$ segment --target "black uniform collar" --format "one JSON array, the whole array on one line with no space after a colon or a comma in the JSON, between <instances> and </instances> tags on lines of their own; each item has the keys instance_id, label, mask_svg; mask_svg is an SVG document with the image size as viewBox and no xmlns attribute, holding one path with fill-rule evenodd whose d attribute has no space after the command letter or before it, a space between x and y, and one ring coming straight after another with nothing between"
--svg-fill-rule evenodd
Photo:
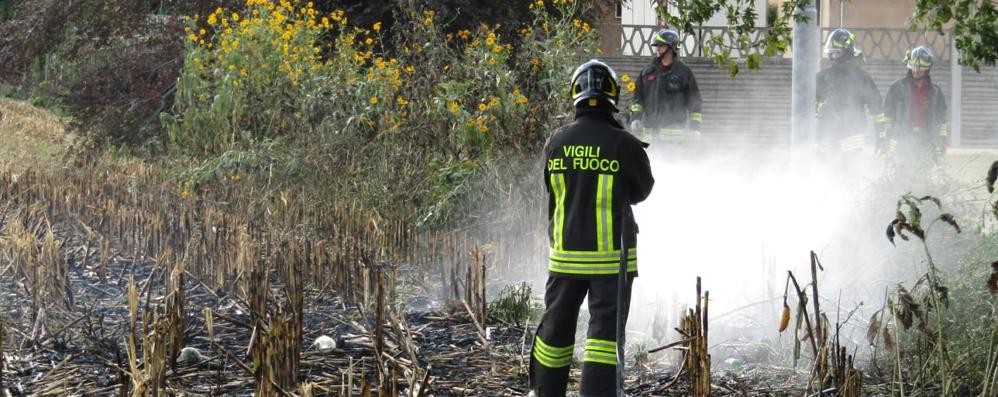
<instances>
[{"instance_id":1,"label":"black uniform collar","mask_svg":"<svg viewBox=\"0 0 998 397\"><path fill-rule=\"evenodd\" d=\"M598 120L610 123L618 128L624 128L613 116L611 112L604 108L590 108L580 107L576 109L576 113L575 120Z\"/></svg>"}]
</instances>

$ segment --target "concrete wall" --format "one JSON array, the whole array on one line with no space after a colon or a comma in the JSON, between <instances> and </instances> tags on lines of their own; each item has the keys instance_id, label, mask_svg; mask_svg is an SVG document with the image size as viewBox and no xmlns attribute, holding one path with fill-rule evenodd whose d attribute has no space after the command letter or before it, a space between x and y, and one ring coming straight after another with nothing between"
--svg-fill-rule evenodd
<instances>
[{"instance_id":1,"label":"concrete wall","mask_svg":"<svg viewBox=\"0 0 998 397\"><path fill-rule=\"evenodd\" d=\"M819 20L820 18L822 27L871 28L908 28L907 19L911 17L915 7L915 0L821 0Z\"/></svg>"}]
</instances>

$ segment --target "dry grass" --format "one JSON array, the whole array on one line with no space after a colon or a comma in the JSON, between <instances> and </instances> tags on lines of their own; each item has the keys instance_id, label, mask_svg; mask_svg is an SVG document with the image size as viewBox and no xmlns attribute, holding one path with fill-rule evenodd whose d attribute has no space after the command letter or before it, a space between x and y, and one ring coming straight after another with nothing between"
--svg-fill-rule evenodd
<instances>
[{"instance_id":1,"label":"dry grass","mask_svg":"<svg viewBox=\"0 0 998 397\"><path fill-rule=\"evenodd\" d=\"M64 121L43 110L21 101L4 98L0 98L0 169L8 168L13 172L17 173L40 166L58 166L69 148L77 142L76 136L66 133L66 125Z\"/></svg>"}]
</instances>

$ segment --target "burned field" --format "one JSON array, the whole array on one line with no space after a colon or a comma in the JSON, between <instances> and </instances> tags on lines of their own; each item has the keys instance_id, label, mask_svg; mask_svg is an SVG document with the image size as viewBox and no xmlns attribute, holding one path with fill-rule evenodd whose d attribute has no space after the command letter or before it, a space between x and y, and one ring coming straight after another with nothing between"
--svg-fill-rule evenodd
<instances>
[{"instance_id":1,"label":"burned field","mask_svg":"<svg viewBox=\"0 0 998 397\"><path fill-rule=\"evenodd\" d=\"M513 288L495 259L505 248L464 231L423 231L411 224L388 220L353 203L324 208L288 190L262 196L236 175L222 175L193 195L188 187L163 176L162 166L134 160L66 155L65 166L0 169L0 396L298 395L467 396L526 395L526 371L533 326L529 321L538 296L527 287ZM966 270L966 284L932 265L916 284L891 290L883 307L866 322L868 343L881 353L872 370L856 359L857 345L839 337L836 310L818 283L821 266L812 253L810 274L788 274L781 317L758 320L791 337L784 355L792 355L796 365L766 361L744 363L737 368L715 364L708 288L696 289L697 304L665 329L675 342L663 347L628 344L628 394L658 396L773 396L811 394L843 396L878 395L983 395L994 390L998 340L993 327L995 294L993 270ZM884 219L899 244L922 244L931 223L957 230L953 215L935 214L940 199L907 195L897 202L898 219ZM670 363L662 352L678 351L681 357ZM978 259L996 258L985 248Z\"/></svg>"},{"instance_id":2,"label":"burned field","mask_svg":"<svg viewBox=\"0 0 998 397\"><path fill-rule=\"evenodd\" d=\"M182 199L168 184L139 186L137 181L151 177L151 170L134 163L127 172L108 172L97 179L82 168L44 173L5 174L0 180L0 256L0 308L2 315L4 396L139 395L522 395L527 392L525 370L531 330L524 325L499 320L488 314L485 289L489 281L487 255L470 239L453 234L419 235L401 223L385 224L348 206L322 214L287 195L258 212L222 198L238 196L234 186L219 186L215 192L198 199ZM642 365L631 370L632 392L644 395L682 395L690 392L690 379L663 368ZM755 395L764 391L730 374L714 386L714 395ZM705 335L700 345L701 381L699 388L709 387L709 359ZM300 219L324 219L317 229L331 233L322 239L303 229Z\"/></svg>"}]
</instances>

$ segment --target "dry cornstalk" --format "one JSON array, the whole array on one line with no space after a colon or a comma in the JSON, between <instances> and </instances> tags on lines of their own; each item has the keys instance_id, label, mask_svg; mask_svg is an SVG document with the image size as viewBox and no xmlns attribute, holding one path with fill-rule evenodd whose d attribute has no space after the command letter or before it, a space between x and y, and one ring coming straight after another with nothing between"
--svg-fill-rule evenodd
<instances>
[{"instance_id":1,"label":"dry cornstalk","mask_svg":"<svg viewBox=\"0 0 998 397\"><path fill-rule=\"evenodd\" d=\"M0 320L0 388L2 388L3 382L3 372L5 368L5 358L3 350L4 345L5 327L3 320Z\"/></svg>"}]
</instances>

